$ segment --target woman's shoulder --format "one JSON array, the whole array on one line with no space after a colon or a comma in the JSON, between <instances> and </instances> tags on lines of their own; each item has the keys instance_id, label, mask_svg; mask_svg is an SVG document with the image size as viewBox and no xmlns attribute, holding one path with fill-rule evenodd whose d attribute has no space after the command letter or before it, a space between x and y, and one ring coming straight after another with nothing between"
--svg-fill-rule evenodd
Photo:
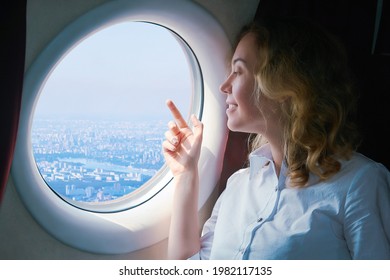
<instances>
[{"instance_id":1,"label":"woman's shoulder","mask_svg":"<svg viewBox=\"0 0 390 280\"><path fill-rule=\"evenodd\" d=\"M385 174L390 175L390 173L388 169L381 163L374 160L358 152L354 152L351 157L347 160L341 160L342 166L342 171L344 170L346 172L353 173L356 175L360 173L381 173Z\"/></svg>"},{"instance_id":2,"label":"woman's shoulder","mask_svg":"<svg viewBox=\"0 0 390 280\"><path fill-rule=\"evenodd\" d=\"M359 189L371 192L375 189L380 192L389 193L390 195L390 173L388 169L382 164L360 153L355 152L349 160L342 161L342 168L337 176L339 182L344 182L348 186L349 192L354 191Z\"/></svg>"},{"instance_id":3,"label":"woman's shoulder","mask_svg":"<svg viewBox=\"0 0 390 280\"><path fill-rule=\"evenodd\" d=\"M338 172L327 180L319 183L319 185L324 186L328 188L332 186L332 189L337 192L344 195L361 187L366 191L378 188L381 189L390 190L390 172L384 165L358 152L354 152L349 159L340 159L341 167ZM314 179L313 182L317 182Z\"/></svg>"}]
</instances>

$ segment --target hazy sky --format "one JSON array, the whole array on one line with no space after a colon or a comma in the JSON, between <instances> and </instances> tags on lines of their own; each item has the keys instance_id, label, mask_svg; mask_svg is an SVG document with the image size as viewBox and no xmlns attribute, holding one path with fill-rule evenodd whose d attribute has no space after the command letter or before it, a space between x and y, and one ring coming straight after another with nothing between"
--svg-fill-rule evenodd
<instances>
[{"instance_id":1,"label":"hazy sky","mask_svg":"<svg viewBox=\"0 0 390 280\"><path fill-rule=\"evenodd\" d=\"M170 119L168 110L165 106L165 100L169 98L173 99L183 111L183 115L187 116L192 93L192 81L190 75L190 70L184 53L176 39L169 31L162 27L146 23L129 22L113 25L91 35L79 44L60 61L49 77L41 92L35 113L36 117L47 116L69 116L73 118L118 118L122 119L149 118Z\"/></svg>"}]
</instances>

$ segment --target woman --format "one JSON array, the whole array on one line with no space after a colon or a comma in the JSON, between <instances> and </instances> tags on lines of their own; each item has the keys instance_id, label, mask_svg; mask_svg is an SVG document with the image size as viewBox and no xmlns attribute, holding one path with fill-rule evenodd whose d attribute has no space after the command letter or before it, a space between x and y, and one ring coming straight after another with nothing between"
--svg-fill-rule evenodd
<instances>
[{"instance_id":1,"label":"woman","mask_svg":"<svg viewBox=\"0 0 390 280\"><path fill-rule=\"evenodd\" d=\"M308 22L293 19L250 24L242 29L231 62L231 72L220 88L226 99L227 126L230 130L251 133L252 152L249 156L249 167L238 171L229 178L226 188L217 201L211 216L204 226L200 238L197 211L199 185L198 162L202 139L203 124L192 115L193 131L189 128L172 101L166 102L176 122L170 122L163 146L166 161L174 175L175 193L168 247L168 257L176 259L196 258L207 259L390 259L390 174L384 166L356 152L358 144L358 135L352 120L355 97L344 50L336 40L322 29Z\"/></svg>"}]
</instances>

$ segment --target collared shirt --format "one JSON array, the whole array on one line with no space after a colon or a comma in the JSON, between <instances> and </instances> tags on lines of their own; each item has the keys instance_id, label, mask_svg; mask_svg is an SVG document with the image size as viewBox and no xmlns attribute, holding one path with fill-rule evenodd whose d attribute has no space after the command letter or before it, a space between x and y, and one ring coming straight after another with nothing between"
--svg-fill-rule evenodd
<instances>
[{"instance_id":1,"label":"collared shirt","mask_svg":"<svg viewBox=\"0 0 390 280\"><path fill-rule=\"evenodd\" d=\"M236 172L229 179L225 190L216 202L212 214L203 227L200 252L190 259L212 259L381 259L390 259L390 172L382 165L356 152L349 161L341 161L342 167L340 171L325 182L321 182L313 176L310 177L308 186L303 188L289 187L286 178L286 164L282 165L280 176L276 175L271 153L268 144L250 154L250 167Z\"/></svg>"}]
</instances>

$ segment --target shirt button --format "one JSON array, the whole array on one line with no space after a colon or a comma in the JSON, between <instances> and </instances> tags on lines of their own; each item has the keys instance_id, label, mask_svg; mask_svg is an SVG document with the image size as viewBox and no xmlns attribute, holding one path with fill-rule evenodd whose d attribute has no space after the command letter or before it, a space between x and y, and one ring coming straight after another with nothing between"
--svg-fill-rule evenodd
<instances>
[{"instance_id":1,"label":"shirt button","mask_svg":"<svg viewBox=\"0 0 390 280\"><path fill-rule=\"evenodd\" d=\"M259 222L259 223L263 221L263 218L259 218L258 217L257 222Z\"/></svg>"}]
</instances>

